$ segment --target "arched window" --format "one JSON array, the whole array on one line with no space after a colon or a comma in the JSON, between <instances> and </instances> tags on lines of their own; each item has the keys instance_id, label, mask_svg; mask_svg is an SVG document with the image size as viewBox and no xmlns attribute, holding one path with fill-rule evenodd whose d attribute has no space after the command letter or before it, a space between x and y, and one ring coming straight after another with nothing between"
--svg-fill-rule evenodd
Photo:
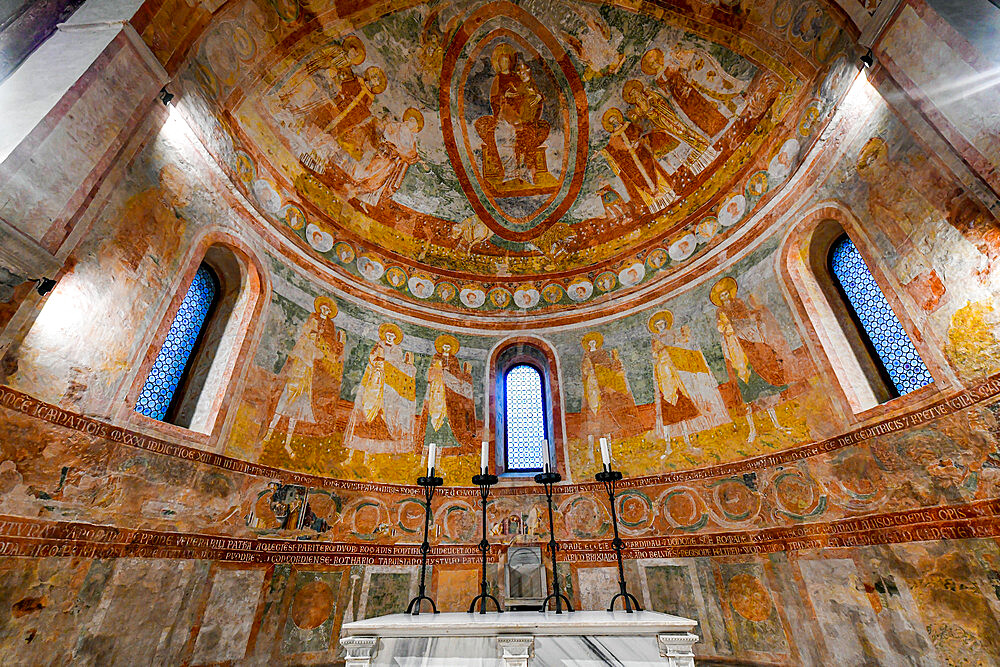
<instances>
[{"instance_id":1,"label":"arched window","mask_svg":"<svg viewBox=\"0 0 1000 667\"><path fill-rule=\"evenodd\" d=\"M195 350L202 339L206 324L219 299L219 280L215 272L204 262L197 271L184 297L144 384L135 407L137 412L157 420L175 423L180 387L190 373Z\"/></svg>"},{"instance_id":2,"label":"arched window","mask_svg":"<svg viewBox=\"0 0 1000 667\"><path fill-rule=\"evenodd\" d=\"M251 331L259 325L263 303L260 265L253 256L225 236L213 243L207 239L202 241L203 255L193 254L184 274L190 276L190 282L182 282L165 310L140 367L150 371L137 374L128 399L134 408L132 414L137 425L152 426L142 420L156 420L215 438L221 437L226 415L232 405L227 389L245 363L247 347L252 340Z\"/></svg>"},{"instance_id":3,"label":"arched window","mask_svg":"<svg viewBox=\"0 0 1000 667\"><path fill-rule=\"evenodd\" d=\"M533 471L542 469L542 441L546 439L545 410L543 394L543 378L539 370L531 364L519 363L509 368L506 372L504 381L506 402L505 411L505 469L510 472L517 471Z\"/></svg>"},{"instance_id":4,"label":"arched window","mask_svg":"<svg viewBox=\"0 0 1000 667\"><path fill-rule=\"evenodd\" d=\"M543 342L536 345L529 342L513 342L499 348L493 357L493 407L492 422L496 448L494 454L498 473L513 476L528 476L540 471L543 463L542 446L543 440L547 445L549 458L554 470L558 467L556 438L561 436L562 431L557 419L559 404L554 398L557 373L553 353L544 351Z\"/></svg>"},{"instance_id":5,"label":"arched window","mask_svg":"<svg viewBox=\"0 0 1000 667\"><path fill-rule=\"evenodd\" d=\"M843 234L830 245L828 260L829 271L866 346L881 373L891 397L904 395L934 382L933 378L862 256L849 236Z\"/></svg>"}]
</instances>

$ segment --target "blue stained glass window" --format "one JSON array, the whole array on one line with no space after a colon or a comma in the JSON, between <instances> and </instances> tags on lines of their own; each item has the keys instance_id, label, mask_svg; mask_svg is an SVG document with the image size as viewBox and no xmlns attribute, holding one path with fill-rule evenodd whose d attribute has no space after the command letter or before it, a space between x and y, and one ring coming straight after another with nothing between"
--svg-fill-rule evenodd
<instances>
[{"instance_id":1,"label":"blue stained glass window","mask_svg":"<svg viewBox=\"0 0 1000 667\"><path fill-rule=\"evenodd\" d=\"M204 263L197 272L183 300L145 382L135 408L137 412L158 420L164 420L186 369L189 364L195 346L208 314L217 297L218 289L216 278Z\"/></svg>"},{"instance_id":2,"label":"blue stained glass window","mask_svg":"<svg viewBox=\"0 0 1000 667\"><path fill-rule=\"evenodd\" d=\"M899 395L904 395L929 384L934 380L862 257L851 239L845 235L832 244L830 255L831 269L857 319L868 338L872 347Z\"/></svg>"},{"instance_id":3,"label":"blue stained glass window","mask_svg":"<svg viewBox=\"0 0 1000 667\"><path fill-rule=\"evenodd\" d=\"M538 470L542 468L541 442L546 436L541 373L529 364L518 364L509 369L505 376L506 416L506 448L507 470L515 471Z\"/></svg>"}]
</instances>

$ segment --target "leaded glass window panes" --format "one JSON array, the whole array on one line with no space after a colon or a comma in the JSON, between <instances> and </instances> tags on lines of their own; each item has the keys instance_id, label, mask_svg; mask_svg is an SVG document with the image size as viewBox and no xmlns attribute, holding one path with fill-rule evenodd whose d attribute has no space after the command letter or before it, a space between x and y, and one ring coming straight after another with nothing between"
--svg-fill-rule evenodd
<instances>
[{"instance_id":1,"label":"leaded glass window panes","mask_svg":"<svg viewBox=\"0 0 1000 667\"><path fill-rule=\"evenodd\" d=\"M854 243L848 236L844 235L832 245L830 255L830 267L860 325L899 395L904 395L929 384L934 380Z\"/></svg>"},{"instance_id":2,"label":"leaded glass window panes","mask_svg":"<svg viewBox=\"0 0 1000 667\"><path fill-rule=\"evenodd\" d=\"M518 364L509 369L505 375L506 419L506 470L540 470L542 466L541 442L545 437L545 421L542 388L542 376L536 368L527 364Z\"/></svg>"},{"instance_id":3,"label":"leaded glass window panes","mask_svg":"<svg viewBox=\"0 0 1000 667\"><path fill-rule=\"evenodd\" d=\"M218 289L216 278L204 263L198 270L183 300L145 382L135 408L137 412L158 420L164 420L175 395L210 310L217 297Z\"/></svg>"}]
</instances>

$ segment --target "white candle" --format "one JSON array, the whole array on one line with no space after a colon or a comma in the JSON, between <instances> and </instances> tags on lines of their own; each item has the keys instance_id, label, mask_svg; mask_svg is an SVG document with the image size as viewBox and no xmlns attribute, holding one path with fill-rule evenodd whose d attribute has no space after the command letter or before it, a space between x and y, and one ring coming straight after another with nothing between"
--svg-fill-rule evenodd
<instances>
[{"instance_id":1,"label":"white candle","mask_svg":"<svg viewBox=\"0 0 1000 667\"><path fill-rule=\"evenodd\" d=\"M605 470L609 470L611 460L610 453L606 437L600 437L600 446L601 452L602 462L604 466Z\"/></svg>"},{"instance_id":2,"label":"white candle","mask_svg":"<svg viewBox=\"0 0 1000 667\"><path fill-rule=\"evenodd\" d=\"M488 474L488 449L489 449L487 440L481 443L481 470L483 475Z\"/></svg>"},{"instance_id":3,"label":"white candle","mask_svg":"<svg viewBox=\"0 0 1000 667\"><path fill-rule=\"evenodd\" d=\"M427 463L427 476L430 477L432 476L435 465L436 447L436 443L430 443L429 447Z\"/></svg>"},{"instance_id":4,"label":"white candle","mask_svg":"<svg viewBox=\"0 0 1000 667\"><path fill-rule=\"evenodd\" d=\"M550 458L548 444L546 439L542 439L541 443L541 447L543 466L543 472L550 472Z\"/></svg>"}]
</instances>

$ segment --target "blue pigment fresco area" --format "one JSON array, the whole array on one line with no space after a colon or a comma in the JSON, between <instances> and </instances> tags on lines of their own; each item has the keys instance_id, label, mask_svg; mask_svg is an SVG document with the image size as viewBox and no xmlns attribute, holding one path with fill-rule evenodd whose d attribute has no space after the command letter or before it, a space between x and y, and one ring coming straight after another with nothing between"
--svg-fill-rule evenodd
<instances>
[{"instance_id":1,"label":"blue pigment fresco area","mask_svg":"<svg viewBox=\"0 0 1000 667\"><path fill-rule=\"evenodd\" d=\"M505 377L507 441L506 446L507 470L525 470L542 469L541 442L545 435L542 393L542 379L539 371L530 365L522 364L509 369Z\"/></svg>"},{"instance_id":2,"label":"blue pigment fresco area","mask_svg":"<svg viewBox=\"0 0 1000 667\"><path fill-rule=\"evenodd\" d=\"M212 304L217 296L216 280L209 269L203 265L198 270L184 298L144 385L135 409L139 413L158 420L164 420Z\"/></svg>"},{"instance_id":3,"label":"blue pigment fresco area","mask_svg":"<svg viewBox=\"0 0 1000 667\"><path fill-rule=\"evenodd\" d=\"M831 250L830 260L831 268L900 396L908 393L934 382L932 377L898 318L894 313L864 260L849 237L845 236L834 244Z\"/></svg>"}]
</instances>

